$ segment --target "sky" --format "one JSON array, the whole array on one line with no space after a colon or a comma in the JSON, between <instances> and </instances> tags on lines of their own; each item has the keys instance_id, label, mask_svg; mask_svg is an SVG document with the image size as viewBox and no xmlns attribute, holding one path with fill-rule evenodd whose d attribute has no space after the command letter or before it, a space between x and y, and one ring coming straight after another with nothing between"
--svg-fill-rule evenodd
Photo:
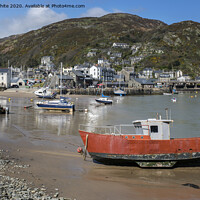
<instances>
[{"instance_id":1,"label":"sky","mask_svg":"<svg viewBox=\"0 0 200 200\"><path fill-rule=\"evenodd\" d=\"M190 20L195 21L200 23L200 0L0 0L0 38L6 37L11 35L25 33L29 31L38 29L44 26L49 24L67 19L73 18L88 17L100 17L107 14L112 13L127 13L137 15L141 17L146 18L160 20L170 25L171 24L183 21ZM66 7L62 8L58 6L63 6L68 5L79 6L79 8ZM37 6L37 8L30 7L32 6ZM54 4L56 7L51 6Z\"/></svg>"}]
</instances>

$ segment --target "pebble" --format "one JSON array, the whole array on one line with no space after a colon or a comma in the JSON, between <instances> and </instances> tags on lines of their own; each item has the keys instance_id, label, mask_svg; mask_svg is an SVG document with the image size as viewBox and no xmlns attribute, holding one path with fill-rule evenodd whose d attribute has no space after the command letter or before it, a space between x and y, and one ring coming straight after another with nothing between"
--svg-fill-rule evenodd
<instances>
[{"instance_id":1,"label":"pebble","mask_svg":"<svg viewBox=\"0 0 200 200\"><path fill-rule=\"evenodd\" d=\"M73 200L70 198L59 197L59 189L55 188L56 193L52 195L50 195L46 194L46 189L44 185L40 188L31 188L29 185L33 184L31 183L27 183L25 179L14 178L9 176L5 176L5 172L9 172L13 174L16 172L12 169L18 169L22 168L22 169L30 167L30 165L23 165L15 164L13 160L3 159L3 157L9 158L9 156L7 155L3 155L3 151L4 152L8 153L8 151L0 150L0 200L51 200ZM16 173L20 174L20 171Z\"/></svg>"}]
</instances>

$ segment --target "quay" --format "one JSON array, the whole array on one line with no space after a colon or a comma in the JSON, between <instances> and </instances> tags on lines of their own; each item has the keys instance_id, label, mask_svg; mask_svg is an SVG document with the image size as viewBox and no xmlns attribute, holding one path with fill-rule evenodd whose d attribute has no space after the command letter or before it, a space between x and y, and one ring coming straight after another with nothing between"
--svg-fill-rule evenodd
<instances>
[{"instance_id":1,"label":"quay","mask_svg":"<svg viewBox=\"0 0 200 200\"><path fill-rule=\"evenodd\" d=\"M171 81L169 82L169 86L171 90L174 89L176 89L178 91L200 91L200 81L197 81L191 80L189 81Z\"/></svg>"},{"instance_id":2,"label":"quay","mask_svg":"<svg viewBox=\"0 0 200 200\"><path fill-rule=\"evenodd\" d=\"M142 88L137 89L135 88L124 88L124 91L127 92L127 95L150 95L163 94L165 92L169 92L169 88L165 88L161 89L157 88L148 88L150 89ZM62 93L67 94L85 95L100 95L101 93L101 89L99 88L77 88L73 89L68 89L62 90ZM106 95L110 95L110 96L114 95L114 89L112 88L104 88L103 92L105 96Z\"/></svg>"}]
</instances>

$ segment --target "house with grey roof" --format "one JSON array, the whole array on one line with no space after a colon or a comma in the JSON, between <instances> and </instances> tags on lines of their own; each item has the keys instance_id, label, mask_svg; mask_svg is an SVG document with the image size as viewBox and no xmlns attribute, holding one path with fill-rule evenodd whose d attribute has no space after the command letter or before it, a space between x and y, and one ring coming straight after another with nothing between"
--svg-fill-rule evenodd
<instances>
[{"instance_id":1,"label":"house with grey roof","mask_svg":"<svg viewBox=\"0 0 200 200\"><path fill-rule=\"evenodd\" d=\"M66 75L61 75L63 76L59 75L58 74L59 83L59 87L61 85L67 88L73 88L74 86L74 81L73 77Z\"/></svg>"},{"instance_id":2,"label":"house with grey roof","mask_svg":"<svg viewBox=\"0 0 200 200\"><path fill-rule=\"evenodd\" d=\"M139 78L135 78L130 81L129 82L129 87L132 87L145 89L154 88L155 84L155 79L151 79Z\"/></svg>"},{"instance_id":3,"label":"house with grey roof","mask_svg":"<svg viewBox=\"0 0 200 200\"><path fill-rule=\"evenodd\" d=\"M11 79L11 86L16 85L20 87L24 87L25 85L25 83L22 78L18 77L15 77Z\"/></svg>"},{"instance_id":4,"label":"house with grey roof","mask_svg":"<svg viewBox=\"0 0 200 200\"><path fill-rule=\"evenodd\" d=\"M11 85L11 72L10 68L4 69L1 68L0 71L0 87L5 88L9 88Z\"/></svg>"}]
</instances>

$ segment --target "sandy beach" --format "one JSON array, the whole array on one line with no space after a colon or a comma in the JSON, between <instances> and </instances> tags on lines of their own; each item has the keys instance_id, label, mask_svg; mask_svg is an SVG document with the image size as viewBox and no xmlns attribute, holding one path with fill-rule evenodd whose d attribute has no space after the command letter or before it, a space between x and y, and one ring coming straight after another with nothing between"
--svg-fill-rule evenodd
<instances>
[{"instance_id":1,"label":"sandy beach","mask_svg":"<svg viewBox=\"0 0 200 200\"><path fill-rule=\"evenodd\" d=\"M15 130L19 135L19 139L15 139L9 138L4 135L0 137L1 159L11 161L4 167L0 171L1 176L7 176L25 181L31 189L37 188L41 189L53 199L65 199L88 200L114 200L118 199L129 200L133 199L144 200L148 199L152 200L157 199L164 200L171 199L190 200L200 199L200 167L186 167L171 169L142 169L137 167L119 166L111 166L94 163L88 155L85 162L81 155L76 152L78 146L83 146L80 138L72 135L66 135L58 138L54 137L45 139L34 137L25 136L19 130ZM0 97L13 98L36 98L32 89L26 89L20 90L12 89L0 93ZM38 196L32 199L40 199ZM13 162L14 165L8 164ZM12 167L15 165L19 167Z\"/></svg>"}]
</instances>

